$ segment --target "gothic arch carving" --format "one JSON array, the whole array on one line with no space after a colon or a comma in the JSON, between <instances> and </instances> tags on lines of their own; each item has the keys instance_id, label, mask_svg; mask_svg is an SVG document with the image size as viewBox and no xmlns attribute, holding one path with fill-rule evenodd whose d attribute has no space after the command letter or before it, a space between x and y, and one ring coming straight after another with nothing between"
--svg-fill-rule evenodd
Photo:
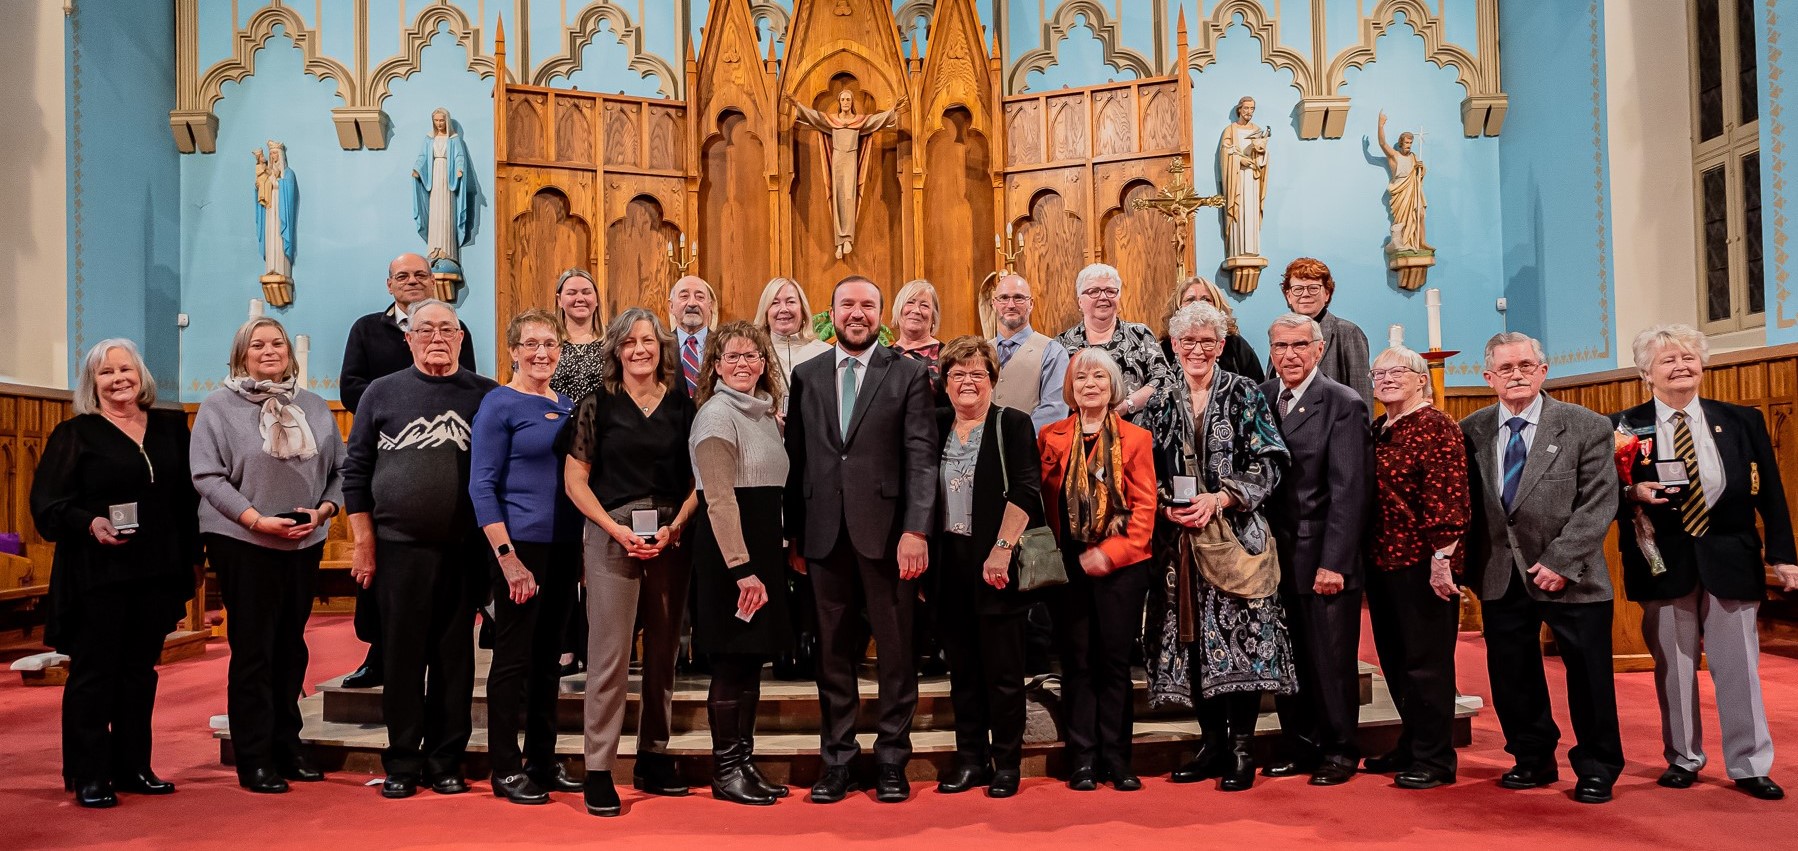
<instances>
[{"instance_id":1,"label":"gothic arch carving","mask_svg":"<svg viewBox=\"0 0 1798 851\"><path fill-rule=\"evenodd\" d=\"M427 7L418 14L411 27L401 33L401 51L374 66L364 83L361 105L379 108L389 95L392 83L416 73L421 65L423 51L437 34L440 26L447 25L448 32L469 51L468 67L484 78L491 78L495 72L494 57L480 53L481 32L459 8L447 4L435 4Z\"/></svg>"},{"instance_id":2,"label":"gothic arch carving","mask_svg":"<svg viewBox=\"0 0 1798 851\"><path fill-rule=\"evenodd\" d=\"M1041 45L1023 54L1014 65L1006 81L1008 92L1017 92L1022 88L1029 72L1045 70L1055 62L1057 46L1083 15L1088 27L1103 47L1103 61L1114 68L1133 71L1140 80L1155 76L1150 61L1138 52L1122 45L1119 24L1111 20L1103 4L1095 0L1071 0L1058 8L1053 18L1043 24L1043 37Z\"/></svg>"},{"instance_id":3,"label":"gothic arch carving","mask_svg":"<svg viewBox=\"0 0 1798 851\"><path fill-rule=\"evenodd\" d=\"M1321 94L1311 62L1303 54L1280 44L1278 20L1270 18L1257 0L1226 0L1215 8L1210 16L1200 22L1196 38L1190 50L1187 65L1191 71L1200 71L1216 60L1216 46L1239 13L1260 46L1262 62L1274 67L1292 72L1293 85L1304 98Z\"/></svg>"},{"instance_id":4,"label":"gothic arch carving","mask_svg":"<svg viewBox=\"0 0 1798 851\"><path fill-rule=\"evenodd\" d=\"M642 28L632 23L627 13L609 0L602 0L587 7L566 33L566 45L562 54L543 63L531 77L532 85L547 86L550 80L558 76L570 76L580 71L583 51L597 35L602 22L610 23L612 31L631 54L626 66L645 77L656 75L661 81L658 91L663 98L681 98L682 79L669 62L644 50Z\"/></svg>"},{"instance_id":5,"label":"gothic arch carving","mask_svg":"<svg viewBox=\"0 0 1798 851\"><path fill-rule=\"evenodd\" d=\"M335 82L338 95L346 105L356 105L352 74L342 63L322 54L317 33L306 26L297 14L287 7L271 5L256 12L233 39L233 55L207 69L198 86L198 109L210 113L222 96L222 85L227 82L239 82L254 73L257 53L274 34L275 27L281 27L304 56L303 72L322 80Z\"/></svg>"},{"instance_id":6,"label":"gothic arch carving","mask_svg":"<svg viewBox=\"0 0 1798 851\"><path fill-rule=\"evenodd\" d=\"M1346 71L1350 68L1361 68L1375 59L1376 40L1395 22L1398 14L1403 12L1407 23L1424 39L1427 60L1439 67L1456 66L1457 80L1470 95L1498 94L1496 82L1496 62L1490 68L1470 51L1446 40L1442 20L1432 13L1429 6L1420 0L1381 0L1369 16L1361 21L1361 38L1359 43L1345 49L1332 60L1328 68L1325 94L1336 94L1346 82Z\"/></svg>"},{"instance_id":7,"label":"gothic arch carving","mask_svg":"<svg viewBox=\"0 0 1798 851\"><path fill-rule=\"evenodd\" d=\"M757 26L759 37L759 22L765 19L770 23L770 29L774 43L784 43L792 19L785 7L771 0L757 0L750 4L750 19L752 26Z\"/></svg>"}]
</instances>

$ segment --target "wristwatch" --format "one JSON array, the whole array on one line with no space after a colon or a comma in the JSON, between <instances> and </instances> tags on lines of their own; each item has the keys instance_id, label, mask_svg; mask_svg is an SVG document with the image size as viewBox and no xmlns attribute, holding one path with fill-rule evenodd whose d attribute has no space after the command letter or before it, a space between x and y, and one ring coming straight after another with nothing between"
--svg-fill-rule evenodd
<instances>
[{"instance_id":1,"label":"wristwatch","mask_svg":"<svg viewBox=\"0 0 1798 851\"><path fill-rule=\"evenodd\" d=\"M1432 559L1435 560L1449 561L1453 557L1451 552L1438 550L1433 553Z\"/></svg>"},{"instance_id":2,"label":"wristwatch","mask_svg":"<svg viewBox=\"0 0 1798 851\"><path fill-rule=\"evenodd\" d=\"M1015 544L1000 537L995 543L995 547L1006 550L1010 550L1014 548Z\"/></svg>"},{"instance_id":3,"label":"wristwatch","mask_svg":"<svg viewBox=\"0 0 1798 851\"><path fill-rule=\"evenodd\" d=\"M513 549L509 543L503 543L495 548L495 554L499 557L505 557L513 553Z\"/></svg>"}]
</instances>

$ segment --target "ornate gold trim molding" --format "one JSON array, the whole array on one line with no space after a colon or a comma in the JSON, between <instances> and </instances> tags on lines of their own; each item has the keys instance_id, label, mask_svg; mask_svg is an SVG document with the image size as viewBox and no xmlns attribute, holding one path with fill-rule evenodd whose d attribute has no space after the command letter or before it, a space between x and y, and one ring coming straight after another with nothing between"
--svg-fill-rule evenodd
<instances>
[{"instance_id":1,"label":"ornate gold trim molding","mask_svg":"<svg viewBox=\"0 0 1798 851\"><path fill-rule=\"evenodd\" d=\"M630 54L626 66L647 78L653 73L663 81L657 91L662 98L677 99L684 97L682 77L670 63L644 49L642 28L632 23L627 13L609 0L602 0L586 8L572 27L565 31L565 47L562 54L543 63L531 76L533 85L547 86L550 80L558 76L569 76L580 71L583 51L597 36L601 22L609 22L614 33Z\"/></svg>"},{"instance_id":2,"label":"ornate gold trim molding","mask_svg":"<svg viewBox=\"0 0 1798 851\"><path fill-rule=\"evenodd\" d=\"M1020 56L1008 74L1006 81L1007 93L1015 93L1022 89L1029 72L1045 70L1055 63L1059 44L1081 17L1103 47L1102 59L1104 63L1121 71L1135 72L1137 80L1156 76L1148 59L1135 50L1122 46L1119 24L1111 19L1104 6L1096 0L1070 0L1057 9L1055 15L1042 25L1043 35L1041 44Z\"/></svg>"}]
</instances>

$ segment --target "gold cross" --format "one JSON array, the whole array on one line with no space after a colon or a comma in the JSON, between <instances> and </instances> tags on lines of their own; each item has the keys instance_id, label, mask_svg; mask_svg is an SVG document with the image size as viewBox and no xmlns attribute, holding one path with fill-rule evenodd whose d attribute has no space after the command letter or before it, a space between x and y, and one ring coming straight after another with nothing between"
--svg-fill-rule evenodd
<instances>
[{"instance_id":1,"label":"gold cross","mask_svg":"<svg viewBox=\"0 0 1798 851\"><path fill-rule=\"evenodd\" d=\"M1185 252L1188 229L1193 212L1202 207L1223 207L1226 199L1221 195L1199 196L1184 176L1188 170L1183 157L1176 157L1169 167L1170 183L1159 189L1156 197L1135 199L1131 205L1135 210L1150 209L1158 211L1174 220L1176 228L1175 243L1178 266L1177 280L1184 280L1187 276Z\"/></svg>"}]
</instances>

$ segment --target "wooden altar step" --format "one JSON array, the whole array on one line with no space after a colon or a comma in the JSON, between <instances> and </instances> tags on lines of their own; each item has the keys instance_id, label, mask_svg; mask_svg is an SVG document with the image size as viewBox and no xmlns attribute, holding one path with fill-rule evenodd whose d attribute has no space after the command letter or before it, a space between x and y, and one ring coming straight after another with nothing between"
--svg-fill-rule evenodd
<instances>
[{"instance_id":1,"label":"wooden altar step","mask_svg":"<svg viewBox=\"0 0 1798 851\"><path fill-rule=\"evenodd\" d=\"M381 775L380 754L387 741L379 716L379 690L344 689L334 679L300 702L304 721L302 737L320 766L328 770ZM813 783L820 771L816 689L811 683L765 680L756 740L757 763L772 780L799 785ZM1146 711L1143 683L1138 679L1138 716L1134 733L1134 768L1143 775L1165 774L1189 757L1200 732L1188 709ZM954 762L954 739L947 678L923 678L912 738L914 751L906 772L915 781L930 781ZM709 781L711 740L704 724L705 677L681 677L677 682L671 752L689 780L697 785ZM1400 722L1382 678L1363 662L1360 746L1368 754L1382 753L1396 742ZM582 674L563 679L557 752L577 777L582 771L583 743L579 727ZM1023 766L1024 776L1063 776L1067 768L1059 741L1025 742ZM466 767L469 778L482 779L488 771L484 681L476 686L476 717ZM870 676L860 680L864 702L857 732L864 754L857 768L870 770L874 738L871 712L876 686ZM633 690L627 705L627 725L614 775L625 778L635 762L633 729L639 699ZM1479 696L1458 697L1454 730L1456 746L1465 746L1471 740L1471 720L1483 707ZM1266 756L1279 729L1277 718L1265 704L1257 726L1257 748ZM233 763L229 731L220 715L216 721L222 763Z\"/></svg>"}]
</instances>

